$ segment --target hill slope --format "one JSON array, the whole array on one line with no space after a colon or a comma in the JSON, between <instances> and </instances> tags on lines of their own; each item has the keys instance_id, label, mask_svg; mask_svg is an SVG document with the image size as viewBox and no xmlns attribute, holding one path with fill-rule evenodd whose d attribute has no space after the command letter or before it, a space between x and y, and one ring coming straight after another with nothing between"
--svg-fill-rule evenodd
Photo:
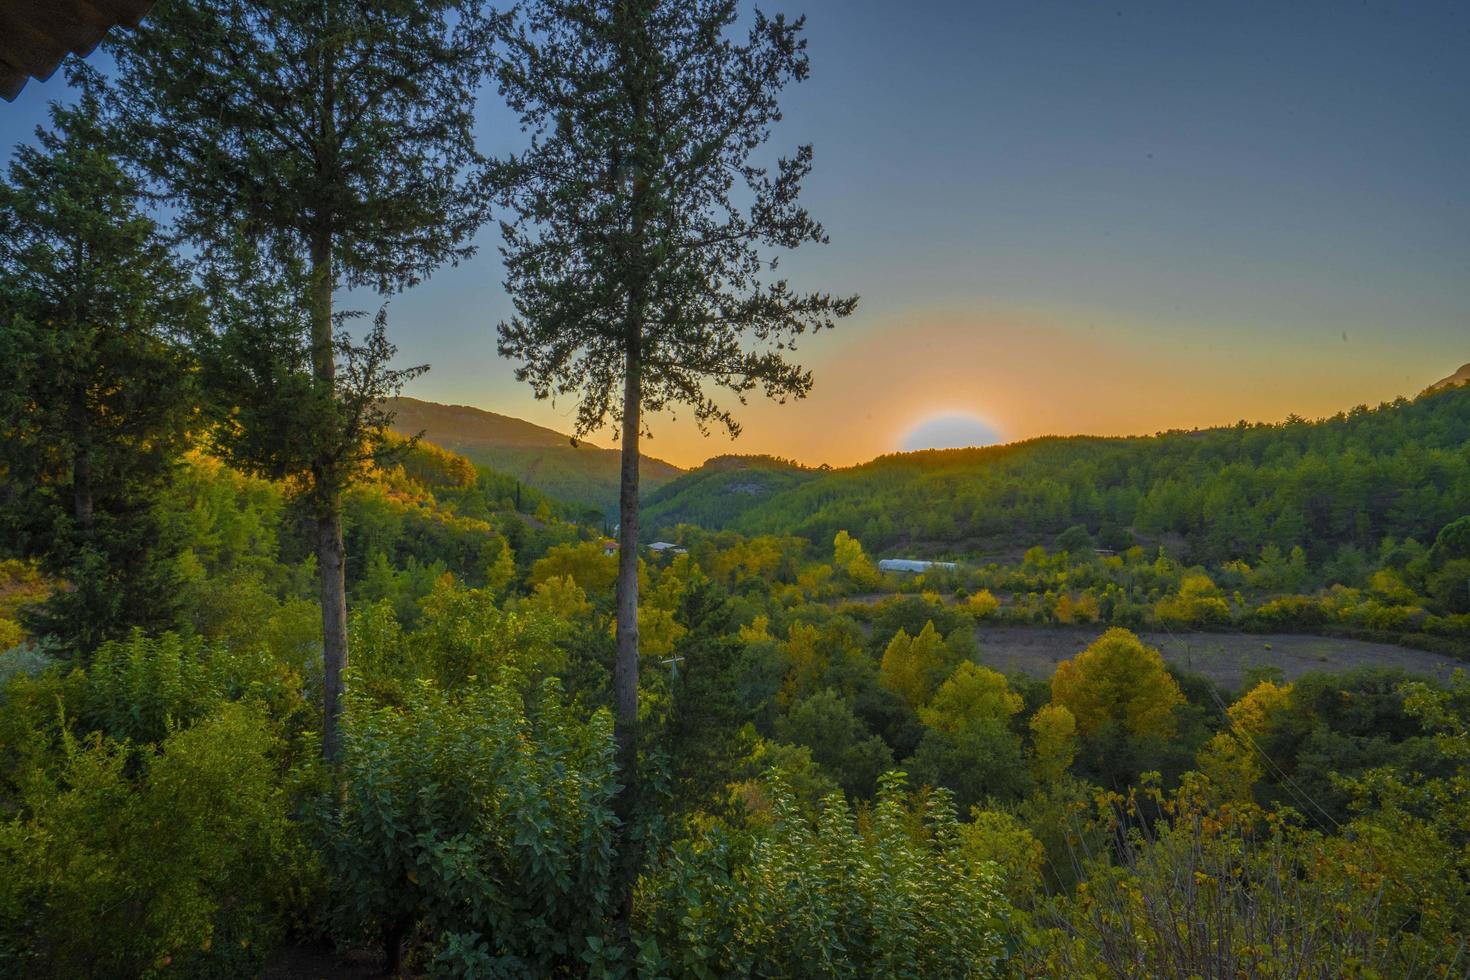
<instances>
[{"instance_id":1,"label":"hill slope","mask_svg":"<svg viewBox=\"0 0 1470 980\"><path fill-rule=\"evenodd\" d=\"M728 455L710 459L699 467L666 484L660 489L644 497L643 514L645 527L671 526L688 523L713 528L728 526L749 511L756 510L770 497L792 489L820 476L825 471L804 467L797 463L768 456L744 456Z\"/></svg>"},{"instance_id":2,"label":"hill slope","mask_svg":"<svg viewBox=\"0 0 1470 980\"><path fill-rule=\"evenodd\" d=\"M510 475L561 500L616 513L620 458L618 450L602 448L580 440L574 445L570 436L522 420L467 406L447 405L400 396L385 403L395 416L393 430L405 435L422 435L426 440L464 456L474 462ZM684 472L660 459L643 457L640 478L645 492L654 491Z\"/></svg>"},{"instance_id":3,"label":"hill slope","mask_svg":"<svg viewBox=\"0 0 1470 980\"><path fill-rule=\"evenodd\" d=\"M1432 391L1465 385L1470 385L1470 362L1459 368L1455 373L1431 385L1428 391Z\"/></svg>"},{"instance_id":4,"label":"hill slope","mask_svg":"<svg viewBox=\"0 0 1470 980\"><path fill-rule=\"evenodd\" d=\"M771 468L758 462L743 468L729 461L691 471L649 498L643 524L654 532L684 522L751 533L796 533L826 548L838 530L848 530L879 556L1017 556L1032 544L1051 544L1062 531L1080 524L1106 548L1166 544L1174 555L1209 563L1259 556L1262 547L1303 548L1313 562L1344 561L1378 553L1386 537L1431 542L1444 523L1470 513L1470 387L1454 387L1369 409L1364 406L1325 420L1251 425L1132 438L1044 438L1006 446L887 455L857 467L827 471Z\"/></svg>"}]
</instances>

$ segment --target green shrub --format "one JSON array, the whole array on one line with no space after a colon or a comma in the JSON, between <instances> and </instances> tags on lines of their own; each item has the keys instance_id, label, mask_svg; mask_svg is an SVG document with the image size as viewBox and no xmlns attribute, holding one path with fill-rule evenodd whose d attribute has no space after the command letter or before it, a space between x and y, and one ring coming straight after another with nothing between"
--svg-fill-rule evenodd
<instances>
[{"instance_id":1,"label":"green shrub","mask_svg":"<svg viewBox=\"0 0 1470 980\"><path fill-rule=\"evenodd\" d=\"M973 862L967 855L949 795L939 790L910 810L902 773L886 774L870 817L859 822L839 793L827 797L815 822L803 815L792 793L779 778L770 786L771 820L742 834L711 826L678 845L641 883L638 901L638 969L649 976L764 976L985 977L999 974L1005 950L1001 931L1010 908L998 890L998 873L991 862Z\"/></svg>"},{"instance_id":2,"label":"green shrub","mask_svg":"<svg viewBox=\"0 0 1470 980\"><path fill-rule=\"evenodd\" d=\"M348 699L342 767L346 793L328 855L341 890L339 923L351 936L380 935L392 950L416 924L436 956L435 969L452 975L493 976L553 975L600 957L611 884L615 777L610 716L600 710L584 721L564 704L556 681L546 681L529 712L512 679L445 692L425 680L407 690L402 707L376 707L358 694Z\"/></svg>"},{"instance_id":3,"label":"green shrub","mask_svg":"<svg viewBox=\"0 0 1470 980\"><path fill-rule=\"evenodd\" d=\"M107 643L99 647L81 685L79 719L85 729L104 732L112 738L140 744L160 741L172 725L185 725L209 713L225 701L250 700L262 703L272 718L303 726L310 712L304 698L300 678L289 666L276 662L264 648L219 649L206 646L198 637L183 638L171 632L154 639L136 632L127 640Z\"/></svg>"},{"instance_id":4,"label":"green shrub","mask_svg":"<svg viewBox=\"0 0 1470 980\"><path fill-rule=\"evenodd\" d=\"M1040 917L1049 925L1025 951L1027 976L1146 976L1150 977L1361 978L1464 975L1466 888L1464 855L1448 838L1463 840L1463 813L1429 822L1392 807L1353 821L1334 836L1303 828L1286 815L1266 816L1250 805L1215 810L1203 804L1202 783L1191 777L1171 800L1150 792L1164 817L1148 827L1117 805L1111 837L1116 841L1116 862L1103 857L1089 863L1086 884ZM1410 795L1417 787L1379 770L1370 779L1393 794ZM1430 796L1452 789L1440 784ZM1463 777L1453 791L1463 794Z\"/></svg>"},{"instance_id":5,"label":"green shrub","mask_svg":"<svg viewBox=\"0 0 1470 980\"><path fill-rule=\"evenodd\" d=\"M20 671L12 675L0 690L0 816L14 815L24 786L35 774L54 771L57 765L62 734L68 718L75 713L85 678L81 671L65 672L58 666L35 673Z\"/></svg>"},{"instance_id":6,"label":"green shrub","mask_svg":"<svg viewBox=\"0 0 1470 980\"><path fill-rule=\"evenodd\" d=\"M1270 630L1291 627L1315 627L1323 624L1329 619L1320 602L1311 596L1283 596L1267 601L1251 612L1250 625Z\"/></svg>"},{"instance_id":7,"label":"green shrub","mask_svg":"<svg viewBox=\"0 0 1470 980\"><path fill-rule=\"evenodd\" d=\"M138 758L127 745L96 734L82 741L63 735L57 777L29 779L20 814L0 826L0 973L17 976L181 976L238 975L251 972L280 936L294 882L307 866L287 813L287 799L271 760L279 749L277 738L257 711L244 705L227 705L215 715L169 735L157 750Z\"/></svg>"}]
</instances>

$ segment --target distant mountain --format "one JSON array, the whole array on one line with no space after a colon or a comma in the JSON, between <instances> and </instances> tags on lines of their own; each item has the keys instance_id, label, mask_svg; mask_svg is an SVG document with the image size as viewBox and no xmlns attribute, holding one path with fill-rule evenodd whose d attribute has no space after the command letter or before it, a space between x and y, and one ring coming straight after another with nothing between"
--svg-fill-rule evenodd
<instances>
[{"instance_id":1,"label":"distant mountain","mask_svg":"<svg viewBox=\"0 0 1470 980\"><path fill-rule=\"evenodd\" d=\"M643 528L662 536L681 523L748 534L795 534L826 550L839 529L858 537L874 556L1019 560L1025 550L1038 543L1054 546L1058 537L1080 524L1104 550L1164 546L1189 562L1259 561L1269 545L1278 559L1300 543L1313 565L1336 561L1345 569L1391 540L1431 541L1446 523L1470 512L1470 386L1460 386L1315 421L1249 424L1144 437L1048 437L1002 446L892 454L848 468L818 470L766 458L722 458L690 471L644 500Z\"/></svg>"},{"instance_id":2,"label":"distant mountain","mask_svg":"<svg viewBox=\"0 0 1470 980\"><path fill-rule=\"evenodd\" d=\"M600 509L616 521L620 460L619 450L602 448L560 432L518 419L467 406L442 404L405 397L390 399L385 406L394 413L393 430L405 435L421 435L430 442L463 455L478 464L506 473L537 489L568 502ZM644 493L652 492L682 474L681 468L647 455L642 460L640 478Z\"/></svg>"},{"instance_id":3,"label":"distant mountain","mask_svg":"<svg viewBox=\"0 0 1470 980\"><path fill-rule=\"evenodd\" d=\"M1429 387L1428 391L1435 391L1443 388L1456 387L1461 385L1470 384L1470 362L1461 367L1453 374L1435 383Z\"/></svg>"}]
</instances>

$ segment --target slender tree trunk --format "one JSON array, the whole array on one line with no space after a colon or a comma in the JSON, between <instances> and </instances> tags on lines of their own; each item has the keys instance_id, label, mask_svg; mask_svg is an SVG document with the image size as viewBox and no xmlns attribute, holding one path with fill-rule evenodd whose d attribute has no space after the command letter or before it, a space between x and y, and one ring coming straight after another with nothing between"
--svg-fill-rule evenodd
<instances>
[{"instance_id":1,"label":"slender tree trunk","mask_svg":"<svg viewBox=\"0 0 1470 980\"><path fill-rule=\"evenodd\" d=\"M323 621L323 757L332 764L338 760L341 746L339 726L341 710L342 677L347 661L347 621L345 597L345 558L340 511L334 507L331 512L318 515L316 531L316 551L319 575L319 590Z\"/></svg>"},{"instance_id":2,"label":"slender tree trunk","mask_svg":"<svg viewBox=\"0 0 1470 980\"><path fill-rule=\"evenodd\" d=\"M403 956L403 943L408 934L409 922L404 918L397 918L385 925L383 929L382 938L384 948L385 972L387 976L397 978L402 976Z\"/></svg>"},{"instance_id":3,"label":"slender tree trunk","mask_svg":"<svg viewBox=\"0 0 1470 980\"><path fill-rule=\"evenodd\" d=\"M334 459L320 459L312 466L313 492L316 515L315 542L319 579L319 593L323 624L323 758L331 764L339 759L342 675L348 660L347 622L345 592L345 551L343 543L338 476ZM313 373L318 384L335 396L335 366L332 333L332 244L330 232L319 232L312 244L311 308Z\"/></svg>"},{"instance_id":4,"label":"slender tree trunk","mask_svg":"<svg viewBox=\"0 0 1470 980\"><path fill-rule=\"evenodd\" d=\"M93 543L93 533L95 525L93 485L93 453L90 427L87 418L85 389L78 389L75 393L71 411L74 429L74 449L72 463L72 492L73 516L82 539L68 548L73 559L79 559ZM84 622L85 616L81 608L73 606L67 630L75 637L98 637L97 625ZM87 585L82 581L73 581L73 588L85 590Z\"/></svg>"},{"instance_id":5,"label":"slender tree trunk","mask_svg":"<svg viewBox=\"0 0 1470 980\"><path fill-rule=\"evenodd\" d=\"M73 515L79 527L90 536L95 524L92 461L92 431L88 413L88 396L85 384L79 384L72 392L70 412L74 443L72 482L73 490ZM78 282L90 283L89 266L86 256L87 250L81 238L77 237L72 240L72 272ZM70 319L74 325L80 324L85 316L82 299L74 292L69 299ZM101 202L93 197L93 214L101 211Z\"/></svg>"},{"instance_id":6,"label":"slender tree trunk","mask_svg":"<svg viewBox=\"0 0 1470 980\"><path fill-rule=\"evenodd\" d=\"M632 3L618 3L613 8L613 26L625 43L620 56L623 87L638 122L632 156L623 162L629 182L631 227L624 258L628 289L624 344L625 357L619 510L619 569L617 593L617 646L614 673L615 736L623 786L613 804L620 826L618 878L614 882L618 931L630 951L633 894L642 860L641 836L636 825L640 788L638 760L639 731L638 702L639 662L638 602L639 476L642 393L642 347L648 270L645 232L649 202L639 166L641 143L645 138L646 97L641 54L647 47L649 11Z\"/></svg>"},{"instance_id":7,"label":"slender tree trunk","mask_svg":"<svg viewBox=\"0 0 1470 980\"><path fill-rule=\"evenodd\" d=\"M91 434L86 411L86 393L79 390L75 395L72 410L75 448L73 457L72 478L74 519L84 531L90 532L94 525L94 503L92 481L92 455Z\"/></svg>"},{"instance_id":8,"label":"slender tree trunk","mask_svg":"<svg viewBox=\"0 0 1470 980\"><path fill-rule=\"evenodd\" d=\"M638 692L639 670L638 594L639 490L639 442L641 423L641 328L636 317L630 317L627 339L621 445L619 556L617 599L616 657L614 667L615 732L622 787L613 805L622 827L619 854L621 875L616 883L616 913L624 929L631 919L633 890L642 854L632 832L638 789Z\"/></svg>"}]
</instances>

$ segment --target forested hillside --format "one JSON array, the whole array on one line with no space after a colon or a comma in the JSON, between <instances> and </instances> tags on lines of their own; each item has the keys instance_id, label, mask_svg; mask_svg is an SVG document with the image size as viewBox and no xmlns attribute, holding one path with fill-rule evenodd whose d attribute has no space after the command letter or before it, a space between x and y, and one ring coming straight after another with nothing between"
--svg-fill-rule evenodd
<instances>
[{"instance_id":1,"label":"forested hillside","mask_svg":"<svg viewBox=\"0 0 1470 980\"><path fill-rule=\"evenodd\" d=\"M880 576L860 542L844 533L823 548L796 537L684 531L688 554L643 556L642 683L651 704L645 732L660 805L647 819L634 928L637 975L773 970L806 976L815 950L845 975L880 975L889 959L940 975L1107 975L1120 955L1167 974L1224 954L1247 975L1294 976L1307 966L1349 976L1454 969L1465 948L1463 849L1466 688L1409 676L1392 661L1337 675L1256 666L1235 691L1165 661L1118 622L1219 629L1237 615L1281 630L1307 607L1360 617L1423 604L1398 627L1470 631L1470 619L1413 592L1437 570L1470 565L1470 522L1458 521L1371 588L1241 606L1200 572L1163 557L1032 551L1021 564L910 578ZM181 461L157 506L181 551L160 555L178 582L177 618L160 632L129 631L87 650L26 632L34 612L67 588L20 559L0 564L0 631L19 644L0 654L0 964L22 975L251 974L290 965L322 938L433 973L478 975L488 956L514 959L513 973L594 973L626 962L608 902L615 780L609 712L616 557L545 498L508 506L510 480L423 443L397 449L344 498L352 651L341 766L325 769L319 756L320 628L301 507L284 484L243 475L196 451ZM1044 676L1004 675L988 665L988 626L992 623L1092 625L1091 640ZM1280 595L1310 586L1297 559L1238 572L1249 596ZM1201 954L1176 949L1172 921L1211 910ZM881 923L930 907L920 928L889 935Z\"/></svg>"},{"instance_id":2,"label":"forested hillside","mask_svg":"<svg viewBox=\"0 0 1470 980\"><path fill-rule=\"evenodd\" d=\"M396 397L385 401L385 408L393 414L393 430L408 437L420 435L437 445L462 454L472 461L507 474L558 499L601 513L611 523L615 523L619 475L619 453L524 421L465 406L444 405L406 397ZM640 465L642 485L652 492L681 474L680 468L646 455Z\"/></svg>"},{"instance_id":3,"label":"forested hillside","mask_svg":"<svg viewBox=\"0 0 1470 980\"><path fill-rule=\"evenodd\" d=\"M738 430L734 404L805 396L814 376L789 356L858 308L840 281L781 279L777 258L829 236L799 198L814 149L766 146L783 114L782 86L808 78L805 21L718 0L533 0L494 12L474 0L158 2L138 30L112 37L107 74L76 64L45 128L17 148L0 184L0 977L51 978L890 978L1445 978L1470 976L1470 574L1470 387L1331 417L1130 439L1054 438L988 449L895 455L836 472L769 457L717 459L682 477L670 466L638 456L650 417ZM474 254L493 213L510 304L496 348L535 397L572 400L580 433L620 424L619 454L496 415L397 397L424 366L403 366L389 337L389 299ZM492 160L476 143L480 96L494 92L527 144ZM960 559L882 568L890 554ZM376 292L375 310L340 308Z\"/></svg>"},{"instance_id":4,"label":"forested hillside","mask_svg":"<svg viewBox=\"0 0 1470 980\"><path fill-rule=\"evenodd\" d=\"M918 452L882 457L862 466L825 472L755 460L729 460L692 471L649 497L644 521L665 529L681 523L753 533L792 533L823 542L844 528L882 554L959 557L1012 557L1079 524L1107 549L1163 545L1185 562L1214 564L1257 557L1267 545L1288 552L1299 545L1313 564L1375 552L1386 538L1428 541L1447 521L1470 511L1470 390L1460 386L1316 421L1300 420L1125 439L1049 438L983 449Z\"/></svg>"}]
</instances>

